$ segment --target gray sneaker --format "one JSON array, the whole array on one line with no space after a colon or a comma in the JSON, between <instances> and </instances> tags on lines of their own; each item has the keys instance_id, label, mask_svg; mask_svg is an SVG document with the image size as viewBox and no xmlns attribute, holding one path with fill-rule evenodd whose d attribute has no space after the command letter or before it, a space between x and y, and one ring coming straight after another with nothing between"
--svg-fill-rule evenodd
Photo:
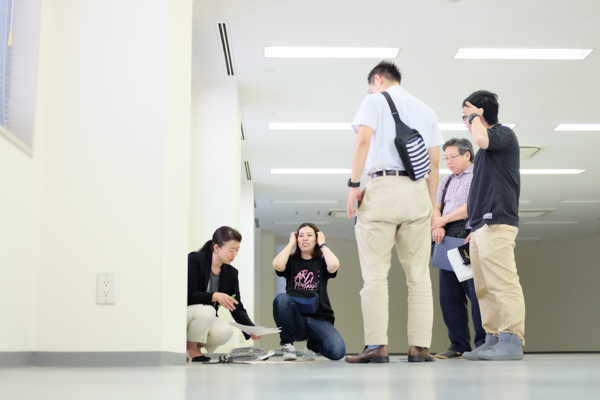
<instances>
[{"instance_id":1,"label":"gray sneaker","mask_svg":"<svg viewBox=\"0 0 600 400\"><path fill-rule=\"evenodd\" d=\"M484 344L470 352L466 352L462 354L462 359L473 360L480 360L479 355L482 352L486 351L498 343L499 338L491 334L486 334L486 339Z\"/></svg>"},{"instance_id":2,"label":"gray sneaker","mask_svg":"<svg viewBox=\"0 0 600 400\"><path fill-rule=\"evenodd\" d=\"M521 360L524 358L521 339L517 335L509 333L500 333L499 341L496 345L484 351L480 352L478 356L480 360Z\"/></svg>"},{"instance_id":3,"label":"gray sneaker","mask_svg":"<svg viewBox=\"0 0 600 400\"><path fill-rule=\"evenodd\" d=\"M296 350L292 343L288 343L283 346L283 361L297 361Z\"/></svg>"}]
</instances>

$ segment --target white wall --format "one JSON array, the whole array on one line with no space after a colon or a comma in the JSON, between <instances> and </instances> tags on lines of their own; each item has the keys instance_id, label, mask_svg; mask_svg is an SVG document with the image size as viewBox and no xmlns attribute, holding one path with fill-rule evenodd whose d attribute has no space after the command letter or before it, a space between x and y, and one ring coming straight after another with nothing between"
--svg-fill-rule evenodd
<instances>
[{"instance_id":1,"label":"white wall","mask_svg":"<svg viewBox=\"0 0 600 400\"><path fill-rule=\"evenodd\" d=\"M0 186L2 193L0 197L0 275L4 278L0 279L0 320L2 324L0 331L0 351L31 351L33 347L33 318L36 296L36 268L38 257L37 243L38 243L40 211L40 195L42 172L42 154L32 158L2 136L0 136Z\"/></svg>"},{"instance_id":2,"label":"white wall","mask_svg":"<svg viewBox=\"0 0 600 400\"><path fill-rule=\"evenodd\" d=\"M0 254L0 269L6 277L0 281L1 316L4 328L0 331L0 351L170 351L182 353L184 340L188 198L191 64L191 1L105 1L57 0L42 3L37 103L35 127L35 156L31 159L4 139L0 139L0 184L4 191L0 199L0 238L3 250ZM97 272L114 272L117 280L117 303L113 306L96 306L95 280Z\"/></svg>"}]
</instances>

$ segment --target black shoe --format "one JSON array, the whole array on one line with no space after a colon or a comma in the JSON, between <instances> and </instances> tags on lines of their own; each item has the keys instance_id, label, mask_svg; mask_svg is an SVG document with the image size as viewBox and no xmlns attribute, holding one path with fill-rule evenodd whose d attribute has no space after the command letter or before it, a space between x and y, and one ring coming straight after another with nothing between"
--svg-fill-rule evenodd
<instances>
[{"instance_id":1,"label":"black shoe","mask_svg":"<svg viewBox=\"0 0 600 400\"><path fill-rule=\"evenodd\" d=\"M199 356L192 358L192 362L207 362L211 360L211 358L203 355Z\"/></svg>"},{"instance_id":2,"label":"black shoe","mask_svg":"<svg viewBox=\"0 0 600 400\"><path fill-rule=\"evenodd\" d=\"M450 349L446 351L445 352L436 354L435 357L435 358L442 359L461 358L462 354L461 352L458 352Z\"/></svg>"}]
</instances>

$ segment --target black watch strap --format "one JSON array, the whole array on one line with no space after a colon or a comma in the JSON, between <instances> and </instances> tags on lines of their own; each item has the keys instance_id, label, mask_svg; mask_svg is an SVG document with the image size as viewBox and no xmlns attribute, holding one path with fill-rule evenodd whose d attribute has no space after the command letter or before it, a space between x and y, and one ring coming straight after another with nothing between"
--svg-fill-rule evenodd
<instances>
[{"instance_id":1,"label":"black watch strap","mask_svg":"<svg viewBox=\"0 0 600 400\"><path fill-rule=\"evenodd\" d=\"M329 246L325 243L324 242L321 246L320 244L320 248L327 247Z\"/></svg>"},{"instance_id":2,"label":"black watch strap","mask_svg":"<svg viewBox=\"0 0 600 400\"><path fill-rule=\"evenodd\" d=\"M354 188L359 187L360 187L360 182L355 183L350 180L352 179L349 179L348 182L348 187Z\"/></svg>"},{"instance_id":3,"label":"black watch strap","mask_svg":"<svg viewBox=\"0 0 600 400\"><path fill-rule=\"evenodd\" d=\"M468 119L469 123L472 123L472 120L476 117L480 117L482 116L476 113L471 113L473 114L470 114Z\"/></svg>"}]
</instances>

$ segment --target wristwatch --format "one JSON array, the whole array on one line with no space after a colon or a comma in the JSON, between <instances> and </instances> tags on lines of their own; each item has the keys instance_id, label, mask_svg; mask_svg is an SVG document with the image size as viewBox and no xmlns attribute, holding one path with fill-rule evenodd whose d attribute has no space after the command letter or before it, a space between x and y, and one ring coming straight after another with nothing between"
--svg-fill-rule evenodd
<instances>
[{"instance_id":1,"label":"wristwatch","mask_svg":"<svg viewBox=\"0 0 600 400\"><path fill-rule=\"evenodd\" d=\"M350 178L348 181L348 187L354 188L359 187L360 187L360 182L355 183L350 181L352 180Z\"/></svg>"},{"instance_id":2,"label":"wristwatch","mask_svg":"<svg viewBox=\"0 0 600 400\"><path fill-rule=\"evenodd\" d=\"M472 120L476 117L480 117L482 116L476 113L473 113L469 115L468 122L471 123L472 123Z\"/></svg>"},{"instance_id":3,"label":"wristwatch","mask_svg":"<svg viewBox=\"0 0 600 400\"><path fill-rule=\"evenodd\" d=\"M320 244L320 248L327 247L329 246L325 243L324 242L321 246Z\"/></svg>"}]
</instances>

